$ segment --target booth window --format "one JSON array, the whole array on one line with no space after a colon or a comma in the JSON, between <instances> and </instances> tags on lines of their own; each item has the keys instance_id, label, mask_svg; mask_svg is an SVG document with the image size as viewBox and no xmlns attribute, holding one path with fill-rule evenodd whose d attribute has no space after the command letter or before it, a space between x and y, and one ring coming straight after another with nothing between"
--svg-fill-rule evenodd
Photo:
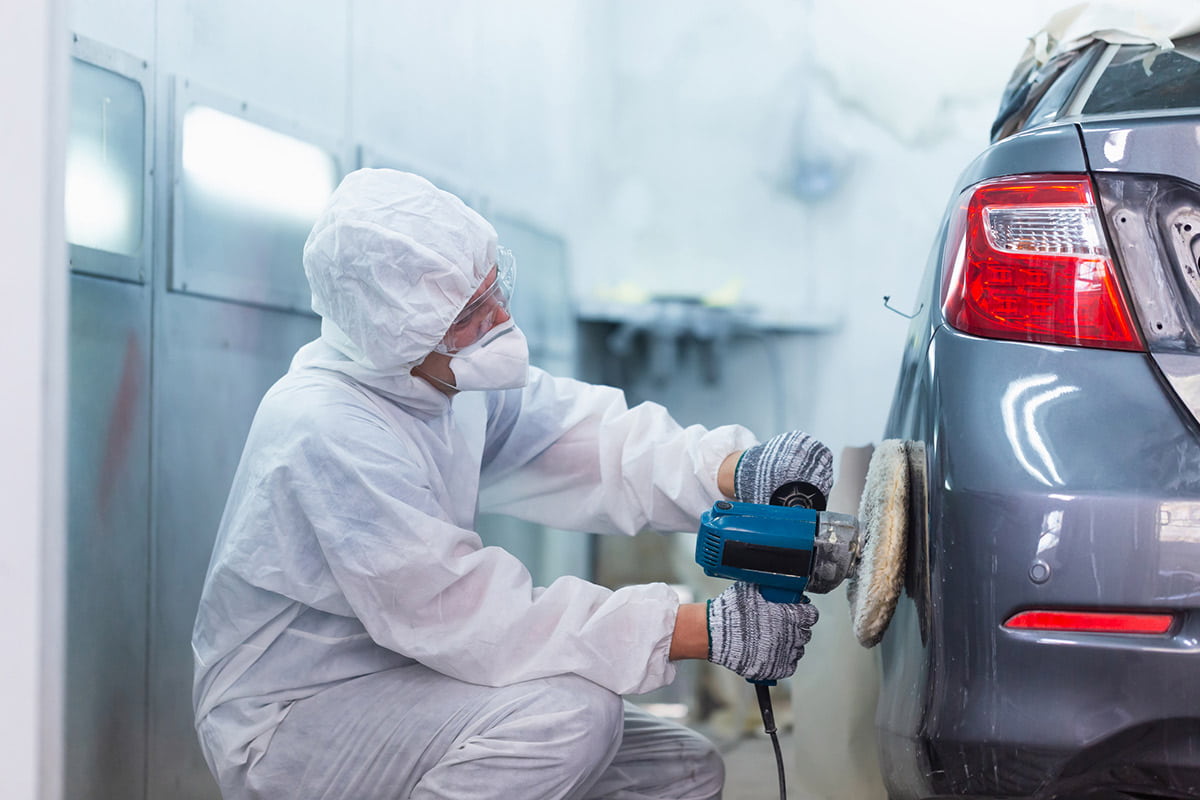
<instances>
[{"instance_id":1,"label":"booth window","mask_svg":"<svg viewBox=\"0 0 1200 800\"><path fill-rule=\"evenodd\" d=\"M185 103L179 121L179 143L175 188L175 232L171 284L172 290L291 310L308 311L309 293L301 265L301 253L308 233L334 188L339 175L337 161L329 151L309 142L205 104Z\"/></svg>"},{"instance_id":2,"label":"booth window","mask_svg":"<svg viewBox=\"0 0 1200 800\"><path fill-rule=\"evenodd\" d=\"M65 217L66 237L69 243L83 249L72 253L72 264L78 270L102 273L113 272L112 259L101 254L140 258L143 241L143 218L145 183L145 101L141 84L120 74L74 58L71 65L71 100L66 158ZM130 276L116 273L115 277L136 277L135 265Z\"/></svg>"}]
</instances>

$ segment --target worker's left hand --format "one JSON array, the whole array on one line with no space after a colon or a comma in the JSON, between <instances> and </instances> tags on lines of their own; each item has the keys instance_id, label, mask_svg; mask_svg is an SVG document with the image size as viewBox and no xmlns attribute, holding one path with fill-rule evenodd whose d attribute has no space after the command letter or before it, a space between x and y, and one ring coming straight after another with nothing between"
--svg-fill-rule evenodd
<instances>
[{"instance_id":1,"label":"worker's left hand","mask_svg":"<svg viewBox=\"0 0 1200 800\"><path fill-rule=\"evenodd\" d=\"M735 498L741 502L769 504L773 493L787 483L804 482L815 486L827 499L833 482L832 455L828 447L815 438L801 431L792 431L775 436L763 443L747 449L738 461L734 476Z\"/></svg>"},{"instance_id":2,"label":"worker's left hand","mask_svg":"<svg viewBox=\"0 0 1200 800\"><path fill-rule=\"evenodd\" d=\"M709 660L721 665L750 680L779 680L793 674L811 636L811 628L818 619L817 609L810 603L776 603L765 600L756 586L746 582L736 582L708 604Z\"/></svg>"}]
</instances>

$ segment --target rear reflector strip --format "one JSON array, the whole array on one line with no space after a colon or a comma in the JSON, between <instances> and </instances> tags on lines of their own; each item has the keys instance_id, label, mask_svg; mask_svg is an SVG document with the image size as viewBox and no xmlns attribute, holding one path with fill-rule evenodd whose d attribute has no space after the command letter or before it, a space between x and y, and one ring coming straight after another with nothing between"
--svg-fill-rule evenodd
<instances>
[{"instance_id":1,"label":"rear reflector strip","mask_svg":"<svg viewBox=\"0 0 1200 800\"><path fill-rule=\"evenodd\" d=\"M1016 614L1005 623L1005 627L1012 629L1101 633L1159 635L1168 633L1174 621L1173 614L1097 612L1050 610L1028 610Z\"/></svg>"}]
</instances>

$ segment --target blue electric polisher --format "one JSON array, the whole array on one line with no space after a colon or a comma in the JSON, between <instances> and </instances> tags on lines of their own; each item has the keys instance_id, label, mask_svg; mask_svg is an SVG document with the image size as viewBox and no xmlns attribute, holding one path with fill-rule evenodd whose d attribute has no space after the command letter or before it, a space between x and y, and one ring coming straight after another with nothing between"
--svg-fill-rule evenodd
<instances>
[{"instance_id":1,"label":"blue electric polisher","mask_svg":"<svg viewBox=\"0 0 1200 800\"><path fill-rule=\"evenodd\" d=\"M764 599L776 602L806 602L804 592L826 594L847 580L854 634L865 648L879 643L894 611L903 584L909 523L915 504L919 506L924 493L925 455L922 443L896 439L882 441L872 452L856 516L825 511L826 498L814 485L798 482L778 488L771 498L771 505L719 501L701 516L695 559L708 575L752 583L759 586Z\"/></svg>"},{"instance_id":2,"label":"blue electric polisher","mask_svg":"<svg viewBox=\"0 0 1200 800\"><path fill-rule=\"evenodd\" d=\"M783 603L807 602L803 592L827 593L842 583L858 560L860 539L858 521L854 516L824 511L824 501L818 494L819 507L788 506L719 501L702 515L696 549L696 560L707 575L757 584L765 600Z\"/></svg>"}]
</instances>

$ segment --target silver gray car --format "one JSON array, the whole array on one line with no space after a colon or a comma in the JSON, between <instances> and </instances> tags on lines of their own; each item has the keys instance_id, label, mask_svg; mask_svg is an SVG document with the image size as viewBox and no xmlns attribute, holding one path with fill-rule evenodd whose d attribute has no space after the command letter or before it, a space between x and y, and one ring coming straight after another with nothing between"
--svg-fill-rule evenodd
<instances>
[{"instance_id":1,"label":"silver gray car","mask_svg":"<svg viewBox=\"0 0 1200 800\"><path fill-rule=\"evenodd\" d=\"M884 680L877 719L888 792L892 798L1200 798L1200 37L1189 37L1169 49L1093 42L1013 76L988 148L963 172L947 209L919 295L885 436L924 443L925 479L914 496L906 589L883 643Z\"/></svg>"}]
</instances>

